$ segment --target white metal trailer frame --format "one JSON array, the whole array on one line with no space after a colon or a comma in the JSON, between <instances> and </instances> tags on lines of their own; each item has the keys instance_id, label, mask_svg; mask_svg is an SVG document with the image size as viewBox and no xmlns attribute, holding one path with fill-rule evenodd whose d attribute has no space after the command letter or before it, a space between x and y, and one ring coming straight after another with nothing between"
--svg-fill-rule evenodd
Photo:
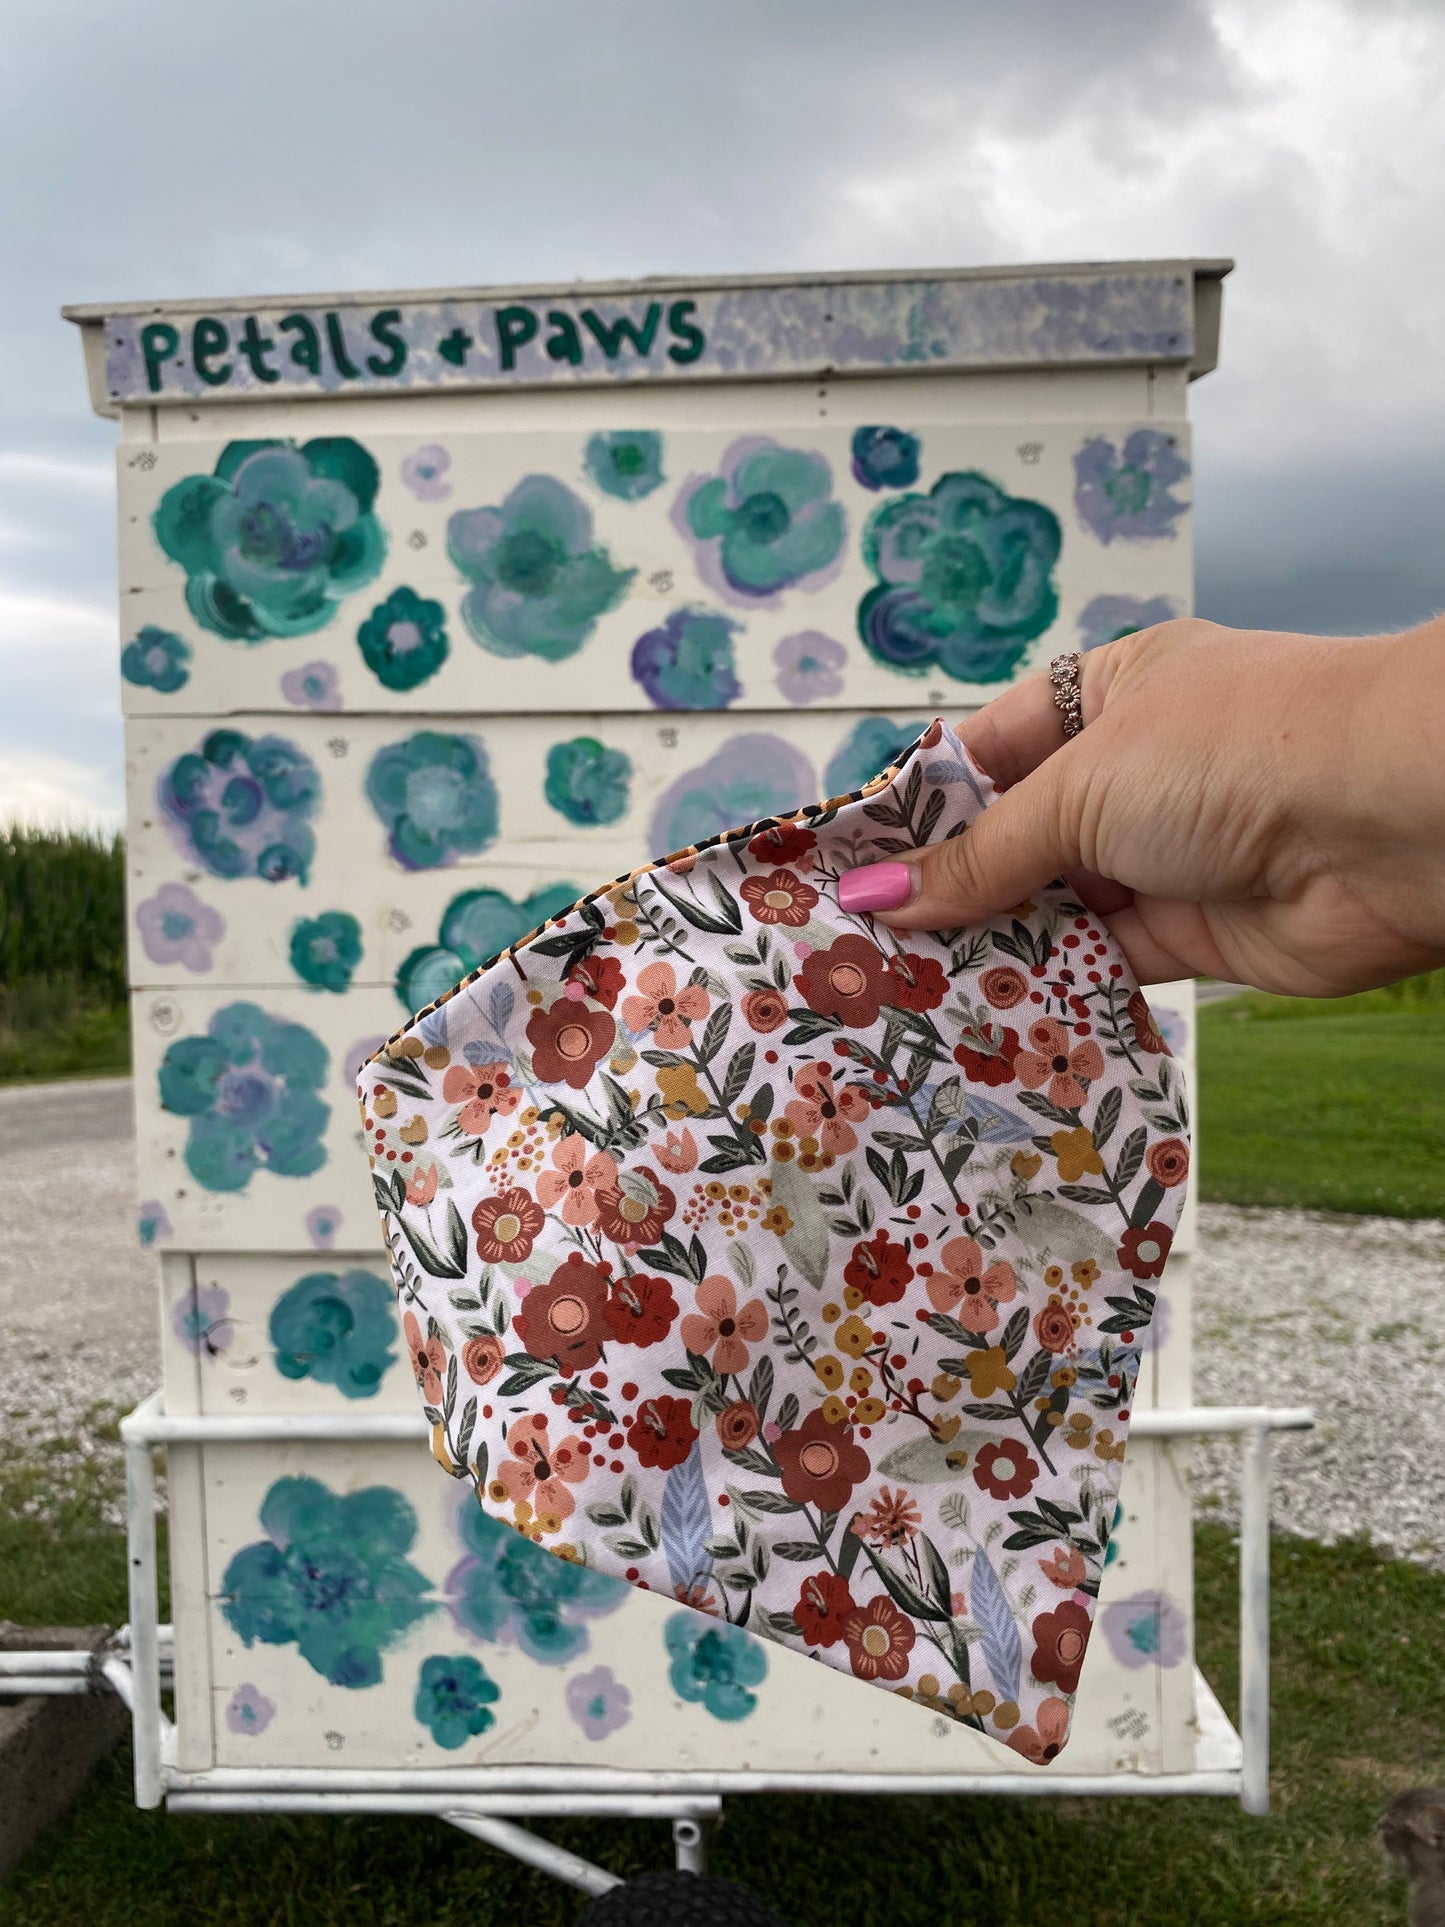
<instances>
[{"instance_id":1,"label":"white metal trailer frame","mask_svg":"<svg viewBox=\"0 0 1445 1927\"><path fill-rule=\"evenodd\" d=\"M933 1795L1202 1795L1237 1798L1247 1814L1262 1815L1268 1810L1270 1451L1273 1432L1310 1429L1315 1417L1309 1408L1207 1407L1139 1411L1132 1422L1135 1436L1169 1439L1231 1434L1242 1438L1240 1494L1240 1729L1235 1731L1203 1675L1195 1668L1198 1750L1194 1771L1180 1774L905 1775L844 1772L693 1771L539 1766L400 1771L302 1768L179 1770L175 1764L175 1728L161 1704L172 1670L171 1629L158 1620L155 1449L172 1445L326 1442L424 1442L428 1429L420 1415L170 1416L157 1390L121 1422L126 1471L129 1622L103 1652L12 1652L0 1654L0 1694L64 1694L113 1689L132 1714L136 1805L182 1813L264 1812L430 1814L590 1895L618 1886L619 1878L518 1824L515 1816L670 1819L678 1868L701 1872L705 1856L702 1822L719 1815L725 1794L788 1792Z\"/></svg>"}]
</instances>

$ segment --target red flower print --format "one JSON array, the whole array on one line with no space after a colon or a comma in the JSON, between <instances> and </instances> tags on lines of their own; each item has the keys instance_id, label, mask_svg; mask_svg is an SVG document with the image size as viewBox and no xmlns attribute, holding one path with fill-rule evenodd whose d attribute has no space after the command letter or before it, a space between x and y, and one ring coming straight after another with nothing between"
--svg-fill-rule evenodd
<instances>
[{"instance_id":1,"label":"red flower print","mask_svg":"<svg viewBox=\"0 0 1445 1927\"><path fill-rule=\"evenodd\" d=\"M773 1443L774 1456L781 1470L781 1482L785 1495L801 1504L813 1504L823 1511L842 1510L848 1503L855 1487L870 1475L871 1465L867 1452L854 1442L851 1425L830 1423L820 1408L811 1411L798 1427L781 1435Z\"/></svg>"},{"instance_id":2,"label":"red flower print","mask_svg":"<svg viewBox=\"0 0 1445 1927\"><path fill-rule=\"evenodd\" d=\"M1063 1699L1051 1698L1043 1702L1036 1716L1036 1726L1020 1726L1006 1736L1006 1743L1034 1763L1045 1764L1055 1758L1062 1749L1067 1735L1069 1720L1068 1704Z\"/></svg>"},{"instance_id":3,"label":"red flower print","mask_svg":"<svg viewBox=\"0 0 1445 1927\"><path fill-rule=\"evenodd\" d=\"M811 952L793 982L805 1002L815 1012L839 1019L850 1028L866 1029L876 1022L886 986L886 963L878 945L860 935L848 934L837 938L830 947Z\"/></svg>"},{"instance_id":4,"label":"red flower print","mask_svg":"<svg viewBox=\"0 0 1445 1927\"><path fill-rule=\"evenodd\" d=\"M936 1270L927 1282L927 1296L937 1311L951 1313L966 1330L981 1334L995 1329L999 1322L998 1304L1013 1301L1018 1285L1013 1267L1004 1260L987 1260L980 1244L970 1236L946 1240L938 1254L942 1270Z\"/></svg>"},{"instance_id":5,"label":"red flower print","mask_svg":"<svg viewBox=\"0 0 1445 1927\"><path fill-rule=\"evenodd\" d=\"M564 1081L579 1091L590 1081L599 1060L609 1051L617 1034L615 1020L605 1011L588 1008L582 1001L562 996L547 1008L535 1008L527 1020L526 1036L533 1049L533 1064L537 1080L546 1083Z\"/></svg>"},{"instance_id":6,"label":"red flower print","mask_svg":"<svg viewBox=\"0 0 1445 1927\"><path fill-rule=\"evenodd\" d=\"M463 1346L461 1356L463 1368L474 1384L485 1385L498 1375L504 1362L505 1348L499 1337L485 1334L468 1340Z\"/></svg>"},{"instance_id":7,"label":"red flower print","mask_svg":"<svg viewBox=\"0 0 1445 1927\"><path fill-rule=\"evenodd\" d=\"M760 1342L767 1337L769 1322L763 1299L753 1297L739 1308L733 1284L720 1274L706 1277L697 1288L695 1301L698 1310L682 1318L681 1337L689 1353L710 1356L714 1369L721 1374L735 1374L747 1369L750 1357L748 1346Z\"/></svg>"},{"instance_id":8,"label":"red flower print","mask_svg":"<svg viewBox=\"0 0 1445 1927\"><path fill-rule=\"evenodd\" d=\"M1157 1220L1142 1228L1132 1226L1126 1230L1117 1251L1118 1264L1141 1280L1157 1278L1163 1271L1172 1244L1173 1232Z\"/></svg>"},{"instance_id":9,"label":"red flower print","mask_svg":"<svg viewBox=\"0 0 1445 1927\"><path fill-rule=\"evenodd\" d=\"M947 993L948 983L941 966L936 959L907 952L891 955L886 962L886 984L883 1001L892 1006L914 1012L927 1012L938 1007Z\"/></svg>"},{"instance_id":10,"label":"red flower print","mask_svg":"<svg viewBox=\"0 0 1445 1927\"><path fill-rule=\"evenodd\" d=\"M610 1011L615 1009L618 997L627 983L621 962L613 955L595 955L579 960L567 974L566 982L581 986L583 993Z\"/></svg>"},{"instance_id":11,"label":"red flower print","mask_svg":"<svg viewBox=\"0 0 1445 1927\"><path fill-rule=\"evenodd\" d=\"M512 1086L509 1069L503 1062L474 1065L451 1065L443 1078L442 1095L447 1103L461 1105L458 1119L462 1132L469 1136L480 1137L486 1130L494 1114L511 1115L520 1104L520 1092Z\"/></svg>"},{"instance_id":12,"label":"red flower print","mask_svg":"<svg viewBox=\"0 0 1445 1927\"><path fill-rule=\"evenodd\" d=\"M770 987L748 991L741 1000L740 1007L744 1018L751 1029L760 1034L767 1034L779 1029L787 1019L788 1009L786 1000L780 992Z\"/></svg>"},{"instance_id":13,"label":"red flower print","mask_svg":"<svg viewBox=\"0 0 1445 1927\"><path fill-rule=\"evenodd\" d=\"M477 1234L477 1251L486 1263L520 1263L530 1255L535 1240L545 1224L545 1213L523 1188L514 1187L477 1203L472 1214L472 1225Z\"/></svg>"},{"instance_id":14,"label":"red flower print","mask_svg":"<svg viewBox=\"0 0 1445 1927\"><path fill-rule=\"evenodd\" d=\"M1018 1440L1008 1439L986 1444L976 1453L973 1474L976 1485L995 1499L1020 1499L1028 1493L1039 1475L1039 1465Z\"/></svg>"},{"instance_id":15,"label":"red flower print","mask_svg":"<svg viewBox=\"0 0 1445 1927\"><path fill-rule=\"evenodd\" d=\"M1076 1548L1057 1545L1051 1549L1048 1559L1041 1561L1040 1570L1055 1586L1065 1591L1073 1591L1081 1584L1087 1575L1087 1569L1083 1556Z\"/></svg>"},{"instance_id":16,"label":"red flower print","mask_svg":"<svg viewBox=\"0 0 1445 1927\"><path fill-rule=\"evenodd\" d=\"M579 1133L569 1133L558 1141L551 1154L551 1168L542 1171L535 1182L538 1202L549 1210L561 1207L560 1214L565 1225L580 1226L593 1224L598 1216L597 1191L616 1185L618 1168L612 1156L599 1152L589 1155L589 1144Z\"/></svg>"},{"instance_id":17,"label":"red flower print","mask_svg":"<svg viewBox=\"0 0 1445 1927\"><path fill-rule=\"evenodd\" d=\"M430 1204L436 1196L439 1180L439 1167L435 1165L415 1166L405 1181L405 1193L407 1202L415 1206L424 1206Z\"/></svg>"},{"instance_id":18,"label":"red flower print","mask_svg":"<svg viewBox=\"0 0 1445 1927\"><path fill-rule=\"evenodd\" d=\"M844 1268L844 1282L861 1293L870 1305L881 1306L901 1301L914 1274L907 1246L890 1238L886 1230L880 1229L871 1239L857 1242Z\"/></svg>"},{"instance_id":19,"label":"red flower print","mask_svg":"<svg viewBox=\"0 0 1445 1927\"><path fill-rule=\"evenodd\" d=\"M780 925L796 929L804 927L809 921L813 909L819 901L819 892L786 869L776 869L762 876L750 876L743 881L739 893L755 921L764 925Z\"/></svg>"},{"instance_id":20,"label":"red flower print","mask_svg":"<svg viewBox=\"0 0 1445 1927\"><path fill-rule=\"evenodd\" d=\"M759 831L748 843L749 853L759 862L774 865L794 865L815 848L817 840L814 832L793 823L777 823Z\"/></svg>"},{"instance_id":21,"label":"red flower print","mask_svg":"<svg viewBox=\"0 0 1445 1927\"><path fill-rule=\"evenodd\" d=\"M823 1152L840 1155L855 1149L858 1141L852 1125L870 1116L869 1104L861 1092L853 1086L835 1089L832 1069L826 1062L804 1066L796 1075L793 1085L795 1096L785 1107L786 1116L799 1136L817 1138Z\"/></svg>"},{"instance_id":22,"label":"red flower print","mask_svg":"<svg viewBox=\"0 0 1445 1927\"><path fill-rule=\"evenodd\" d=\"M1028 981L1019 970L1012 966L993 966L983 972L979 980L979 989L988 1003L996 1009L1009 1009L1024 1001L1028 994Z\"/></svg>"},{"instance_id":23,"label":"red flower print","mask_svg":"<svg viewBox=\"0 0 1445 1927\"><path fill-rule=\"evenodd\" d=\"M538 1359L552 1358L563 1372L585 1371L599 1362L608 1333L605 1310L610 1275L603 1267L589 1263L575 1251L553 1274L548 1284L531 1288L512 1322L528 1354Z\"/></svg>"},{"instance_id":24,"label":"red flower print","mask_svg":"<svg viewBox=\"0 0 1445 1927\"><path fill-rule=\"evenodd\" d=\"M1055 1685L1064 1694L1076 1692L1090 1630L1090 1616L1076 1601L1069 1599L1061 1602L1052 1612L1041 1614L1034 1620L1031 1628L1035 1649L1030 1665L1034 1677L1042 1683Z\"/></svg>"},{"instance_id":25,"label":"red flower print","mask_svg":"<svg viewBox=\"0 0 1445 1927\"><path fill-rule=\"evenodd\" d=\"M830 1647L843 1637L844 1625L856 1607L846 1580L834 1573L824 1571L809 1576L803 1581L793 1615L808 1645Z\"/></svg>"},{"instance_id":26,"label":"red flower print","mask_svg":"<svg viewBox=\"0 0 1445 1927\"><path fill-rule=\"evenodd\" d=\"M996 1087L1012 1082L1014 1075L1014 1063L1020 1049L1018 1033L1011 1028L989 1025L978 1029L968 1026L962 1028L960 1040L953 1053L955 1059L962 1067L970 1082Z\"/></svg>"},{"instance_id":27,"label":"red flower print","mask_svg":"<svg viewBox=\"0 0 1445 1927\"><path fill-rule=\"evenodd\" d=\"M687 1458L698 1435L691 1418L691 1401L687 1398L660 1395L643 1401L628 1428L627 1442L643 1468L669 1470Z\"/></svg>"},{"instance_id":28,"label":"red flower print","mask_svg":"<svg viewBox=\"0 0 1445 1927\"><path fill-rule=\"evenodd\" d=\"M868 1512L854 1520L852 1528L858 1537L878 1547L898 1547L914 1537L922 1526L922 1512L901 1487L895 1494L886 1485L881 1487Z\"/></svg>"},{"instance_id":29,"label":"red flower print","mask_svg":"<svg viewBox=\"0 0 1445 1927\"><path fill-rule=\"evenodd\" d=\"M407 1311L404 1320L404 1334L417 1384L427 1405L440 1406L444 1395L444 1380L447 1367L447 1353L442 1340L436 1335L426 1335L414 1313Z\"/></svg>"},{"instance_id":30,"label":"red flower print","mask_svg":"<svg viewBox=\"0 0 1445 1927\"><path fill-rule=\"evenodd\" d=\"M1146 1153L1146 1165L1151 1177L1166 1190L1181 1183L1187 1178L1190 1162L1188 1146L1180 1139L1171 1137L1152 1145Z\"/></svg>"},{"instance_id":31,"label":"red flower print","mask_svg":"<svg viewBox=\"0 0 1445 1927\"><path fill-rule=\"evenodd\" d=\"M656 1174L645 1166L622 1174L614 1185L597 1192L598 1222L602 1234L612 1242L629 1250L656 1242L675 1210L676 1200L673 1192L661 1184Z\"/></svg>"},{"instance_id":32,"label":"red flower print","mask_svg":"<svg viewBox=\"0 0 1445 1927\"><path fill-rule=\"evenodd\" d=\"M1048 1083L1048 1101L1060 1109L1075 1109L1086 1100L1088 1082L1102 1075L1105 1067L1102 1051L1092 1038L1073 1044L1069 1030L1055 1020L1046 1018L1032 1023L1027 1030L1027 1047L1019 1051L1014 1064L1015 1075L1025 1088L1036 1091Z\"/></svg>"},{"instance_id":33,"label":"red flower print","mask_svg":"<svg viewBox=\"0 0 1445 1927\"><path fill-rule=\"evenodd\" d=\"M1137 990L1130 995L1126 1007L1127 1014L1134 1028L1136 1047L1149 1054L1169 1054L1167 1043L1142 992Z\"/></svg>"},{"instance_id":34,"label":"red flower print","mask_svg":"<svg viewBox=\"0 0 1445 1927\"><path fill-rule=\"evenodd\" d=\"M1033 1329L1040 1345L1044 1350L1054 1354L1065 1354L1073 1351L1076 1337L1073 1318L1061 1303L1052 1302L1038 1310L1033 1321Z\"/></svg>"},{"instance_id":35,"label":"red flower print","mask_svg":"<svg viewBox=\"0 0 1445 1927\"><path fill-rule=\"evenodd\" d=\"M715 1428L719 1441L725 1451L741 1451L751 1444L758 1434L760 1427L759 1415L756 1407L750 1400L738 1399L726 1405L716 1418Z\"/></svg>"},{"instance_id":36,"label":"red flower print","mask_svg":"<svg viewBox=\"0 0 1445 1927\"><path fill-rule=\"evenodd\" d=\"M638 974L636 984L639 994L624 998L622 1005L623 1020L632 1032L652 1031L657 1047L674 1051L685 1050L691 1040L690 1023L706 1017L709 1009L708 992L700 985L690 983L678 987L673 966L661 961L646 965Z\"/></svg>"},{"instance_id":37,"label":"red flower print","mask_svg":"<svg viewBox=\"0 0 1445 1927\"><path fill-rule=\"evenodd\" d=\"M860 1608L855 1608L844 1622L843 1632L853 1673L866 1681L895 1681L904 1677L908 1668L908 1655L915 1643L916 1635L913 1624L886 1595L881 1595Z\"/></svg>"},{"instance_id":38,"label":"red flower print","mask_svg":"<svg viewBox=\"0 0 1445 1927\"><path fill-rule=\"evenodd\" d=\"M679 1132L669 1131L663 1139L654 1147L657 1160L669 1173L680 1175L688 1173L696 1167L699 1153L695 1138L689 1129L684 1128Z\"/></svg>"},{"instance_id":39,"label":"red flower print","mask_svg":"<svg viewBox=\"0 0 1445 1927\"><path fill-rule=\"evenodd\" d=\"M575 1501L566 1486L584 1481L590 1469L590 1455L578 1437L569 1435L553 1445L549 1438L549 1420L536 1414L517 1419L508 1432L506 1457L497 1468L497 1476L513 1503L528 1502L540 1519L548 1515L560 1522L575 1510Z\"/></svg>"},{"instance_id":40,"label":"red flower print","mask_svg":"<svg viewBox=\"0 0 1445 1927\"><path fill-rule=\"evenodd\" d=\"M679 1311L671 1287L665 1279L641 1273L630 1273L615 1284L606 1302L605 1317L611 1335L616 1342L645 1347L661 1341L668 1333Z\"/></svg>"}]
</instances>

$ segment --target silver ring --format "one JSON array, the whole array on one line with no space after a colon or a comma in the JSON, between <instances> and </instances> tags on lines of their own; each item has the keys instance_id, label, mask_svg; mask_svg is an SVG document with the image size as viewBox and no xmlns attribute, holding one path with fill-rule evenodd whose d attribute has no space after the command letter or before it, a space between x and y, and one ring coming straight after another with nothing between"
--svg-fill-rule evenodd
<instances>
[{"instance_id":1,"label":"silver ring","mask_svg":"<svg viewBox=\"0 0 1445 1927\"><path fill-rule=\"evenodd\" d=\"M1080 652L1071 652L1055 657L1051 662L1049 671L1054 703L1060 713L1066 738L1072 738L1080 734L1084 726L1082 711L1081 675L1082 656Z\"/></svg>"}]
</instances>

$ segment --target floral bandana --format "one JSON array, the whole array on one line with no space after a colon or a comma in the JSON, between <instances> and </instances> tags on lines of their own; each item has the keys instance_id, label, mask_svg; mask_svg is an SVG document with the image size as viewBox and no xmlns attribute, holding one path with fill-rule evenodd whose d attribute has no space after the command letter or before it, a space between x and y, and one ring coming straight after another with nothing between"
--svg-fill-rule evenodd
<instances>
[{"instance_id":1,"label":"floral bandana","mask_svg":"<svg viewBox=\"0 0 1445 1927\"><path fill-rule=\"evenodd\" d=\"M951 731L935 722L894 768L856 795L727 834L584 898L424 1012L361 1071L359 1086L378 1202L435 1454L495 1515L544 1547L765 1635L980 1729L1039 1762L1065 1744L1115 1510L1132 1390L1189 1170L1187 1095L1148 1008L1102 925L1058 886L982 927L901 935L838 908L843 870L965 832L994 794Z\"/></svg>"}]
</instances>

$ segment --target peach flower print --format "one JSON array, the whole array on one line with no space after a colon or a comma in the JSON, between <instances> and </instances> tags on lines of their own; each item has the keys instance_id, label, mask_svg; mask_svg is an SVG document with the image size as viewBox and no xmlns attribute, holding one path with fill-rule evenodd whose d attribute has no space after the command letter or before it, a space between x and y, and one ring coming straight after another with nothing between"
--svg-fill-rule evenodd
<instances>
[{"instance_id":1,"label":"peach flower print","mask_svg":"<svg viewBox=\"0 0 1445 1927\"><path fill-rule=\"evenodd\" d=\"M676 1051L685 1049L691 1041L690 1024L708 1015L709 1003L707 991L700 985L688 984L678 987L672 965L659 961L648 965L639 972L636 982L640 995L625 997L622 1006L624 1021L633 1033L651 1030L659 1048Z\"/></svg>"},{"instance_id":2,"label":"peach flower print","mask_svg":"<svg viewBox=\"0 0 1445 1927\"><path fill-rule=\"evenodd\" d=\"M934 1273L927 1282L927 1295L936 1309L953 1315L966 1330L981 1334L995 1329L999 1322L998 1305L1014 1299L1018 1285L1013 1267L1003 1259L987 1262L980 1244L970 1236L947 1240L939 1253L943 1269Z\"/></svg>"},{"instance_id":3,"label":"peach flower print","mask_svg":"<svg viewBox=\"0 0 1445 1927\"><path fill-rule=\"evenodd\" d=\"M588 1157L588 1144L579 1133L571 1133L561 1139L553 1149L550 1168L538 1174L535 1187L537 1200L548 1210L561 1206L560 1214L564 1223L576 1226L591 1225L598 1216L597 1191L616 1186L617 1168L613 1157L600 1152Z\"/></svg>"},{"instance_id":4,"label":"peach flower print","mask_svg":"<svg viewBox=\"0 0 1445 1927\"><path fill-rule=\"evenodd\" d=\"M1028 1026L1026 1045L1014 1059L1014 1074L1026 1089L1038 1090L1048 1083L1048 1101L1060 1109L1074 1109L1085 1101L1088 1082L1102 1075L1106 1066L1102 1051L1092 1038L1073 1044L1069 1031L1056 1020L1043 1018Z\"/></svg>"},{"instance_id":5,"label":"peach flower print","mask_svg":"<svg viewBox=\"0 0 1445 1927\"><path fill-rule=\"evenodd\" d=\"M761 1298L753 1298L739 1308L733 1284L720 1274L706 1277L697 1288L695 1300L698 1310L682 1319L681 1335L688 1352L710 1356L715 1370L722 1375L742 1372L749 1364L748 1345L760 1342L768 1335L768 1314Z\"/></svg>"}]
</instances>

